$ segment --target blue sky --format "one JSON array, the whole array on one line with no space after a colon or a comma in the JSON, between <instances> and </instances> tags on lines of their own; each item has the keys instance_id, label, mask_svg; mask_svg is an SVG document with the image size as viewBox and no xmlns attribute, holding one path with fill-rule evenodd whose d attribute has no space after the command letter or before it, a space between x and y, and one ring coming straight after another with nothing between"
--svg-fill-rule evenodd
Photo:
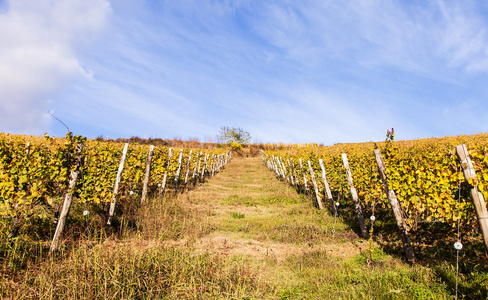
<instances>
[{"instance_id":1,"label":"blue sky","mask_svg":"<svg viewBox=\"0 0 488 300\"><path fill-rule=\"evenodd\" d=\"M397 140L488 132L488 1L404 1L362 0L244 1L193 0L153 1L131 0L75 0L67 1L45 0L0 0L0 131L20 133L64 135L66 128L50 116L51 112L69 126L74 133L92 137L138 137L214 139L222 126L240 127L250 132L255 142L325 143L382 141L388 128L395 128Z\"/></svg>"}]
</instances>

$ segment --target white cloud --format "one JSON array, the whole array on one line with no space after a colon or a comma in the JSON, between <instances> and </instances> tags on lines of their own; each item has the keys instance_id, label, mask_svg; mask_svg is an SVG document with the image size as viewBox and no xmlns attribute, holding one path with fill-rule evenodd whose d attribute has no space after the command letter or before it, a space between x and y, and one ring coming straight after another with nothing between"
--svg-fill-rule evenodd
<instances>
[{"instance_id":1,"label":"white cloud","mask_svg":"<svg viewBox=\"0 0 488 300\"><path fill-rule=\"evenodd\" d=\"M79 0L67 1L45 0L32 1L26 0L16 0L10 2L7 10L0 14L0 82L0 130L5 131L32 133L39 134L46 130L50 119L47 113L50 103L50 96L64 88L75 77L90 78L92 72L83 68L77 56L93 39L104 26L110 11L110 4L105 0Z\"/></svg>"},{"instance_id":2,"label":"white cloud","mask_svg":"<svg viewBox=\"0 0 488 300\"><path fill-rule=\"evenodd\" d=\"M283 50L293 58L300 60L319 58L345 59L359 63L364 66L393 66L409 71L424 73L439 68L439 62L443 62L445 68L459 68L468 72L479 71L488 71L488 23L479 2L467 1L460 2L444 0L412 2L378 0L374 1L301 1L276 4L263 4L255 18L250 18L254 23L256 32L262 36L271 44Z\"/></svg>"},{"instance_id":3,"label":"white cloud","mask_svg":"<svg viewBox=\"0 0 488 300\"><path fill-rule=\"evenodd\" d=\"M457 2L446 4L445 0L438 2L439 9L442 15L443 26L439 35L439 52L445 56L449 66L457 67L461 67L470 72L488 71L488 28L486 22L486 17L484 18L478 13L479 8L474 6L473 3L457 3Z\"/></svg>"}]
</instances>

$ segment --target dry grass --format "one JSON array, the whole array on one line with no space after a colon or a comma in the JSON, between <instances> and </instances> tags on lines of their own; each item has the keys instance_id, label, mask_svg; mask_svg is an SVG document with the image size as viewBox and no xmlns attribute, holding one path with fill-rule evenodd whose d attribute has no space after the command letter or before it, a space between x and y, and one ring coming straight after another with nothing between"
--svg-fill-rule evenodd
<instances>
[{"instance_id":1,"label":"dry grass","mask_svg":"<svg viewBox=\"0 0 488 300\"><path fill-rule=\"evenodd\" d=\"M198 218L200 226L207 229L211 228L212 234L207 236L203 236L194 242L199 251L222 249L219 244L224 244L224 251L259 258L267 255L276 257L279 262L285 261L288 256L320 249L328 249L331 253L339 253L343 258L347 252L351 256L359 254L359 249L352 241L358 242L359 238L341 222L334 223L333 218L326 212L317 211L314 207L312 201L281 182L277 181L273 174L263 167L261 161L257 158L238 158L232 164L228 165L224 173L219 174L209 183L178 198L184 208L191 212L199 212ZM340 241L348 245L334 248L341 249L350 249L347 251L331 251L331 241ZM331 237L335 228L335 238Z\"/></svg>"}]
</instances>

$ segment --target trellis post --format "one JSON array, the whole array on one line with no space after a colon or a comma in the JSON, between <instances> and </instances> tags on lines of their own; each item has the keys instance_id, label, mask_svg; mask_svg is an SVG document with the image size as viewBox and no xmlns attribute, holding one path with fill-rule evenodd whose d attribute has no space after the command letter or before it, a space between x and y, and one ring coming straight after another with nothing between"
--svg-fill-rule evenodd
<instances>
[{"instance_id":1,"label":"trellis post","mask_svg":"<svg viewBox=\"0 0 488 300\"><path fill-rule=\"evenodd\" d=\"M461 161L461 165L466 181L470 182L471 181L474 185L471 186L470 193L476 212L476 213L481 230L485 246L488 251L488 213L485 202L483 194L479 191L478 186L478 181L476 177L476 173L468 152L466 146L463 144L456 146L456 151Z\"/></svg>"},{"instance_id":2,"label":"trellis post","mask_svg":"<svg viewBox=\"0 0 488 300\"><path fill-rule=\"evenodd\" d=\"M76 184L79 174L82 163L82 158L81 153L83 148L83 144L78 144L76 150L77 154L76 161L76 169L71 171L70 176L68 191L66 192L63 205L56 228L51 245L50 249L50 253L52 253L58 249L59 245L59 241L64 228L65 222L69 212L73 197L73 194L75 190Z\"/></svg>"},{"instance_id":3,"label":"trellis post","mask_svg":"<svg viewBox=\"0 0 488 300\"><path fill-rule=\"evenodd\" d=\"M328 200L331 207L331 211L333 215L336 215L337 213L337 208L334 202L330 188L329 184L328 183L324 166L323 161L322 159L319 159L319 163L321 168L322 176L325 189L325 192Z\"/></svg>"},{"instance_id":4,"label":"trellis post","mask_svg":"<svg viewBox=\"0 0 488 300\"><path fill-rule=\"evenodd\" d=\"M141 204L143 204L147 196L149 179L150 179L150 172L152 159L153 159L155 145L151 145L149 151L146 165L145 176L144 180L142 193L141 198Z\"/></svg>"},{"instance_id":5,"label":"trellis post","mask_svg":"<svg viewBox=\"0 0 488 300\"><path fill-rule=\"evenodd\" d=\"M395 193L392 189L389 189L388 180L386 174L386 167L379 150L375 148L374 153L378 167L379 174L383 182L384 190L387 196L394 215L397 225L399 234L402 241L403 245L407 258L410 263L415 263L415 255L410 240L408 233L407 226L403 218L403 211L401 208Z\"/></svg>"},{"instance_id":6,"label":"trellis post","mask_svg":"<svg viewBox=\"0 0 488 300\"><path fill-rule=\"evenodd\" d=\"M121 177L123 170L127 153L129 144L125 143L123 150L122 155L117 174L116 180L114 186L112 197L112 201L110 205L107 223L110 227L111 224L115 209L116 201L118 193L120 181L121 181Z\"/></svg>"},{"instance_id":7,"label":"trellis post","mask_svg":"<svg viewBox=\"0 0 488 300\"><path fill-rule=\"evenodd\" d=\"M366 227L364 218L359 200L358 194L356 189L353 184L352 174L348 163L347 155L344 153L342 156L343 164L346 170L348 184L350 189L351 194L354 205L358 218L361 234L363 238L368 238L368 232Z\"/></svg>"},{"instance_id":8,"label":"trellis post","mask_svg":"<svg viewBox=\"0 0 488 300\"><path fill-rule=\"evenodd\" d=\"M169 168L171 162L172 152L172 148L169 148L168 153L167 164L165 170L164 177L163 175L163 180L161 188L160 195L162 197L164 196L165 188L166 188L166 184L168 176Z\"/></svg>"},{"instance_id":9,"label":"trellis post","mask_svg":"<svg viewBox=\"0 0 488 300\"><path fill-rule=\"evenodd\" d=\"M308 165L311 178L313 184L316 197L317 202L320 210L323 210L323 206L318 190L317 183L315 177L314 171L311 164L310 160L308 160Z\"/></svg>"},{"instance_id":10,"label":"trellis post","mask_svg":"<svg viewBox=\"0 0 488 300\"><path fill-rule=\"evenodd\" d=\"M181 169L182 163L183 153L183 149L180 149L179 159L178 164L178 168L175 176L174 183L175 194L179 193L178 192L178 186Z\"/></svg>"}]
</instances>

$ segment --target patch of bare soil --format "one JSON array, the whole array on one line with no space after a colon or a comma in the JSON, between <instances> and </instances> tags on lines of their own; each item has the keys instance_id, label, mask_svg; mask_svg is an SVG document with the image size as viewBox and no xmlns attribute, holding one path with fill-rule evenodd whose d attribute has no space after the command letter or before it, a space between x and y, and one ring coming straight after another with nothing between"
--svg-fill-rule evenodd
<instances>
[{"instance_id":1,"label":"patch of bare soil","mask_svg":"<svg viewBox=\"0 0 488 300\"><path fill-rule=\"evenodd\" d=\"M228 235L224 235L219 231L199 239L193 246L196 253L207 252L217 253L221 255L240 255L249 256L255 259L261 260L268 259L272 259L279 263L286 261L286 259L292 256L300 256L306 253L320 250L325 252L332 257L343 259L347 259L360 253L360 249L357 242L355 245L353 242L338 243L320 244L311 246L281 243L266 242L249 239L241 239ZM360 241L359 245L363 249L368 246Z\"/></svg>"}]
</instances>

